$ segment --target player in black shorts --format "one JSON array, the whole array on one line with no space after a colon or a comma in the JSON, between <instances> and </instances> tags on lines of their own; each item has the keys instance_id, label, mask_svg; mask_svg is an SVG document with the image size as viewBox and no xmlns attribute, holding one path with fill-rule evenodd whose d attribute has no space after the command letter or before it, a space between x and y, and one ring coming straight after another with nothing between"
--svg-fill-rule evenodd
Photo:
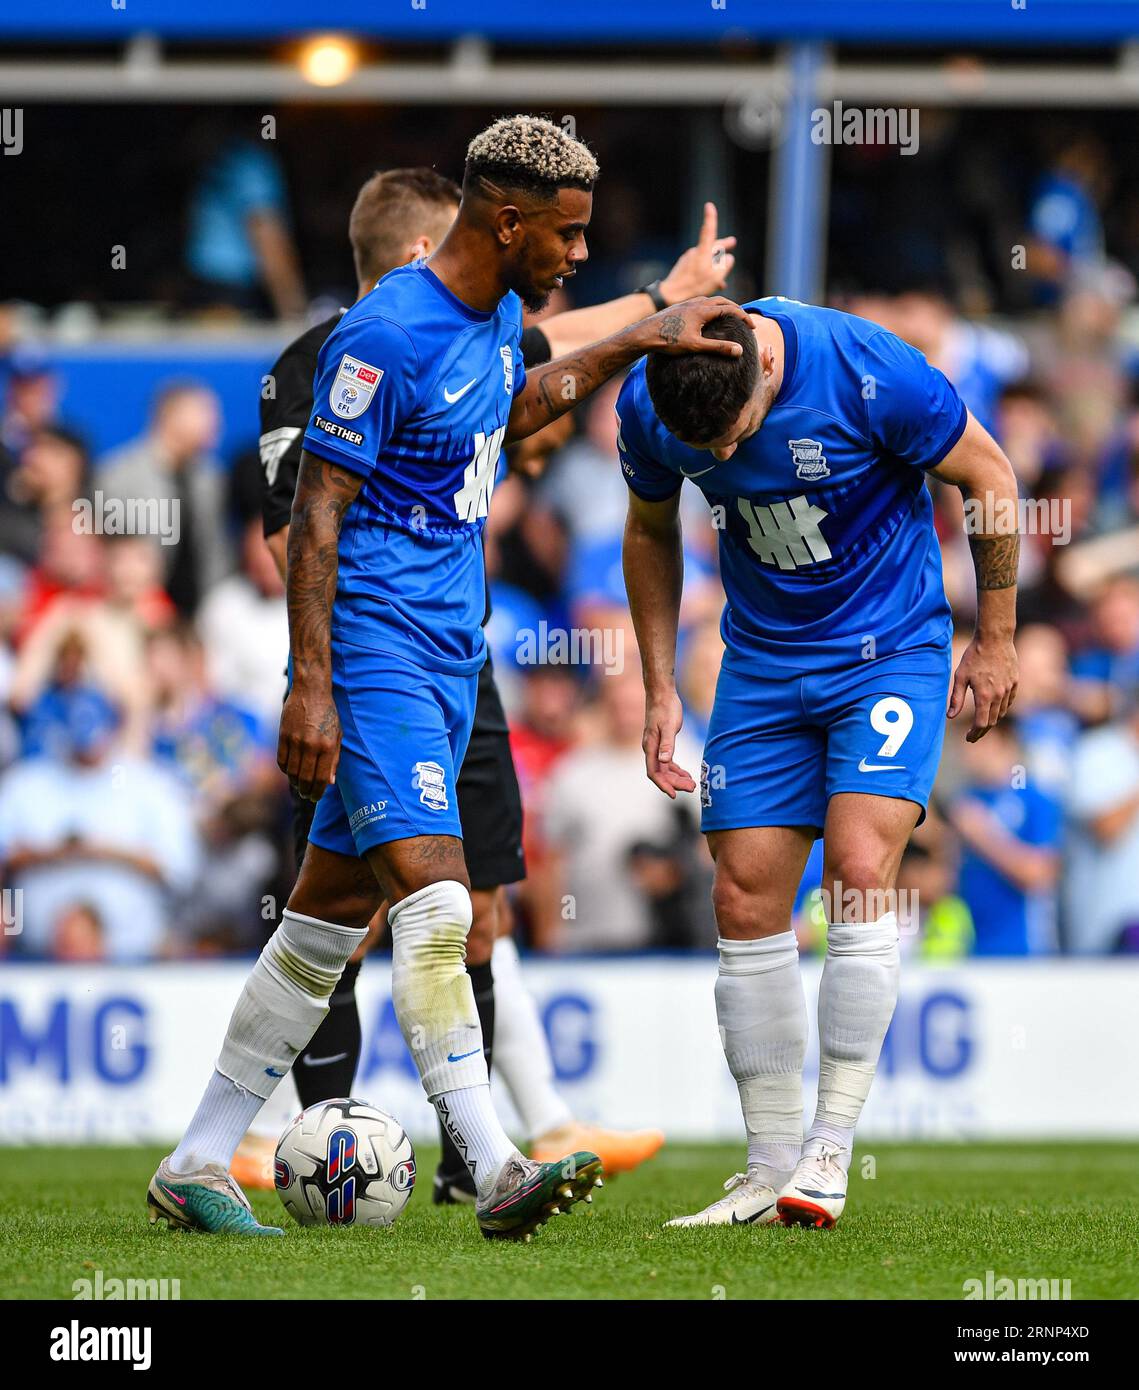
<instances>
[{"instance_id":1,"label":"player in black shorts","mask_svg":"<svg viewBox=\"0 0 1139 1390\"><path fill-rule=\"evenodd\" d=\"M489 1070L495 1026L495 993L491 961L497 940L510 932L504 888L525 878L521 798L509 743L507 723L489 656L479 678L474 726L457 786L464 852L471 884L473 920L467 943L467 963L480 1020ZM458 210L460 188L432 169L414 168L376 173L360 190L348 225L361 298L390 270L431 253L442 240ZM314 377L319 350L340 319L343 309L303 333L285 349L269 374L273 391L262 394L260 452L263 469L262 506L265 537L281 574L285 575L287 537L305 427L312 411ZM717 239L714 207L707 205L700 239L661 281L606 304L556 315L522 333L521 350L527 368L542 363L611 334L669 304L721 290L732 267L734 238ZM658 1131L621 1132L577 1125L552 1088L552 1070L535 1007L520 981L515 953L503 957L504 1021L519 1033L511 1054L528 1060L507 1083L516 1100L528 1085L543 1092L518 1110L538 1116L531 1138L537 1150L579 1134L602 1159L607 1173L626 1170L652 1155L664 1140ZM384 907L372 919L367 941L348 964L330 1000L329 1012L291 1069L302 1107L350 1094L361 1049L361 1029L354 987L363 955L384 931ZM433 1187L436 1202L474 1201L474 1189L467 1167L441 1130L443 1154ZM242 1186L272 1187L272 1143L249 1136L234 1156L233 1174ZM291 792L296 863L302 861L316 805ZM530 448L526 470L532 477L540 464Z\"/></svg>"}]
</instances>

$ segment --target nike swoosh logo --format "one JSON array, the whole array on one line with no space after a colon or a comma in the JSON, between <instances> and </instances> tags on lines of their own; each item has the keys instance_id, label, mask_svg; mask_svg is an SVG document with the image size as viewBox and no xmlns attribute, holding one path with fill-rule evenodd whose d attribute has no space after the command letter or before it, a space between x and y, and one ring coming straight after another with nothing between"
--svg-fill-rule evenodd
<instances>
[{"instance_id":1,"label":"nike swoosh logo","mask_svg":"<svg viewBox=\"0 0 1139 1390\"><path fill-rule=\"evenodd\" d=\"M690 479L695 479L700 477L713 470L716 465L714 464L708 468L694 473L686 472L681 466L680 470L683 477Z\"/></svg>"},{"instance_id":2,"label":"nike swoosh logo","mask_svg":"<svg viewBox=\"0 0 1139 1390\"><path fill-rule=\"evenodd\" d=\"M895 770L905 770L905 765L889 764L869 764L864 757L858 765L859 772L869 772Z\"/></svg>"},{"instance_id":3,"label":"nike swoosh logo","mask_svg":"<svg viewBox=\"0 0 1139 1390\"><path fill-rule=\"evenodd\" d=\"M303 1065L310 1067L317 1067L331 1064L345 1059L350 1055L347 1051L337 1054L320 1058L312 1058L306 1055L301 1059Z\"/></svg>"},{"instance_id":4,"label":"nike swoosh logo","mask_svg":"<svg viewBox=\"0 0 1139 1390\"><path fill-rule=\"evenodd\" d=\"M464 386L457 391L453 393L445 387L443 392L445 399L449 404L454 403L460 399L476 382L478 378L473 378Z\"/></svg>"},{"instance_id":5,"label":"nike swoosh logo","mask_svg":"<svg viewBox=\"0 0 1139 1390\"><path fill-rule=\"evenodd\" d=\"M164 1191L174 1200L181 1205L186 1205L186 1199L173 1192L169 1187L162 1183L161 1185Z\"/></svg>"},{"instance_id":6,"label":"nike swoosh logo","mask_svg":"<svg viewBox=\"0 0 1139 1390\"><path fill-rule=\"evenodd\" d=\"M767 1212L771 1210L775 1203L772 1203L746 1218L740 1218L738 1213L733 1212L731 1224L739 1225L752 1224Z\"/></svg>"},{"instance_id":7,"label":"nike swoosh logo","mask_svg":"<svg viewBox=\"0 0 1139 1390\"><path fill-rule=\"evenodd\" d=\"M449 1052L447 1060L452 1063L457 1062L473 1055L475 1055L483 1050L482 1048L475 1048L470 1051L457 1056Z\"/></svg>"},{"instance_id":8,"label":"nike swoosh logo","mask_svg":"<svg viewBox=\"0 0 1139 1390\"><path fill-rule=\"evenodd\" d=\"M268 1066L265 1070L265 1074L272 1078L278 1079L283 1078L286 1074L286 1072Z\"/></svg>"}]
</instances>

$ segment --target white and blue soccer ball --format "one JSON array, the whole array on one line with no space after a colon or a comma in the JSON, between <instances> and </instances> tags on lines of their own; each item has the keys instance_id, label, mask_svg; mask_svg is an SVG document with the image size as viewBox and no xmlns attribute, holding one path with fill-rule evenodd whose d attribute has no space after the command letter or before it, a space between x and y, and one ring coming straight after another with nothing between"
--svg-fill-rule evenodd
<instances>
[{"instance_id":1,"label":"white and blue soccer ball","mask_svg":"<svg viewBox=\"0 0 1139 1390\"><path fill-rule=\"evenodd\" d=\"M399 1121L365 1101L352 1097L325 1101L302 1111L282 1135L276 1149L274 1169L276 1189L286 1210L301 1226L346 1225L390 1226L405 1208L414 1187L416 1169L413 1146Z\"/></svg>"}]
</instances>

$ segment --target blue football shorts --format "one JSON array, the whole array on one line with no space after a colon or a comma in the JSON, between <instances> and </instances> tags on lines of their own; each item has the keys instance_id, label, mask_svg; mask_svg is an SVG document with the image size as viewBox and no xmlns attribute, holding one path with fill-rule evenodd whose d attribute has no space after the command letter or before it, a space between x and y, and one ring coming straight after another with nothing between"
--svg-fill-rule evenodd
<instances>
[{"instance_id":1,"label":"blue football shorts","mask_svg":"<svg viewBox=\"0 0 1139 1390\"><path fill-rule=\"evenodd\" d=\"M721 668L700 773L703 832L757 826L813 826L821 835L830 796L853 792L910 800L920 806L922 821L938 768L945 730L951 667L951 652L948 647L916 649L836 670L803 674L754 674Z\"/></svg>"},{"instance_id":2,"label":"blue football shorts","mask_svg":"<svg viewBox=\"0 0 1139 1390\"><path fill-rule=\"evenodd\" d=\"M379 844L425 834L463 837L455 788L473 723L479 674L457 675L426 669L398 656L332 640L333 693L343 732L336 781L319 800L308 839L318 847L347 855L360 855Z\"/></svg>"}]
</instances>

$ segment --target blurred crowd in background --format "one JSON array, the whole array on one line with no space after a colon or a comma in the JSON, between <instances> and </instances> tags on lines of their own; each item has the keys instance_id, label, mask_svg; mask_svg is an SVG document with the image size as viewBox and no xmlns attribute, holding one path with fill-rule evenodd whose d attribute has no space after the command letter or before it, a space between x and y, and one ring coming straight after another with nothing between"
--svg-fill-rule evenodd
<instances>
[{"instance_id":1,"label":"blurred crowd in background","mask_svg":"<svg viewBox=\"0 0 1139 1390\"><path fill-rule=\"evenodd\" d=\"M967 714L950 725L934 801L905 856L898 887L904 949L921 959L1139 950L1139 334L1134 307L1139 185L1111 148L1111 130L1091 121L1046 141L978 139L963 117L923 112L921 158L871 148L835 150L829 303L883 323L944 370L1011 459L1025 500L1019 603L1020 688L1013 717L977 744L966 746ZM292 882L289 806L275 751L288 639L283 589L261 535L255 399L249 403L249 447L219 458L220 400L194 377L166 382L132 440L96 458L61 410L64 382L46 333L25 333L38 312L107 314L121 288L77 272L67 295L59 287L68 257L49 258L42 292L8 282L0 329L0 852L6 898L0 953L74 960L186 957L259 949ZM539 478L506 473L497 486L486 541L494 607L487 633L508 710L525 809L529 878L512 896L520 940L536 949L561 952L711 948L710 859L698 830L698 797L669 801L646 781L640 745L644 695L619 566L626 492L615 457L614 381L581 409ZM127 298L214 324L285 319L281 341L353 294L344 230L354 187L375 168L360 155L305 164L209 126L177 187L168 165L154 198L183 234L133 270ZM605 138L590 265L573 290L579 306L634 288L671 264L688 218L675 193L636 166L653 141L652 115L622 112ZM697 774L722 650L715 526L698 491L684 490L686 581L677 675L687 715L677 760ZM976 592L959 494L931 480L959 654L971 634ZM740 237L734 296L779 291L762 283L763 187L744 176L720 230ZM473 116L462 135L432 129L403 127L389 164L433 163L486 122ZM824 948L817 845L795 911L804 951ZM146 508L148 535L108 523L113 506ZM359 152L363 129L353 125L341 145ZM737 175L760 157L734 150Z\"/></svg>"}]
</instances>

